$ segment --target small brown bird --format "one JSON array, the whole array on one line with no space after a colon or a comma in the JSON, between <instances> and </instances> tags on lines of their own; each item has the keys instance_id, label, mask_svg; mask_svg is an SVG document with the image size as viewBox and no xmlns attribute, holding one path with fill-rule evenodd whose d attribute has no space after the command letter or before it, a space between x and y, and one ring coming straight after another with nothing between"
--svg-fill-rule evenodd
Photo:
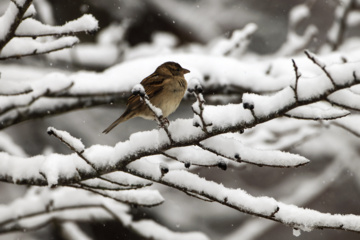
<instances>
[{"instance_id":1,"label":"small brown bird","mask_svg":"<svg viewBox=\"0 0 360 240\"><path fill-rule=\"evenodd\" d=\"M179 105L184 95L187 88L187 82L184 77L184 74L189 73L190 71L181 67L177 62L166 62L156 68L155 72L150 75L140 82L143 87L144 87L145 91L148 96L151 103L156 107L161 109L165 118L175 111ZM107 128L102 133L108 133L119 124L132 118L141 117L147 119L154 120L155 116L145 103L141 100L139 95L132 94L129 98L127 104L127 108L124 113Z\"/></svg>"}]
</instances>

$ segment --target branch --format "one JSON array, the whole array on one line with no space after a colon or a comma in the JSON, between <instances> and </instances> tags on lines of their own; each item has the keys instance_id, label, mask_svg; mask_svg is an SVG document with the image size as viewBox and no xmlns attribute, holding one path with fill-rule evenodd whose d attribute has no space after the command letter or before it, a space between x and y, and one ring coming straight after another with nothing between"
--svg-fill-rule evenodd
<instances>
[{"instance_id":1,"label":"branch","mask_svg":"<svg viewBox=\"0 0 360 240\"><path fill-rule=\"evenodd\" d=\"M153 114L160 128L164 129L164 130L166 133L171 144L173 143L173 141L170 133L168 127L169 123L168 119L163 117L162 109L158 108L151 103L148 96L145 91L145 90L141 84L137 84L137 86L136 84L132 90L132 93L135 95L139 95L142 100Z\"/></svg>"},{"instance_id":2,"label":"branch","mask_svg":"<svg viewBox=\"0 0 360 240\"><path fill-rule=\"evenodd\" d=\"M11 0L9 4L9 6L4 14L0 19L0 26L3 28L2 33L0 36L0 53L1 53L6 44L14 37L17 28L23 19L24 14L32 3L32 0L26 0L22 1L16 0Z\"/></svg>"},{"instance_id":3,"label":"branch","mask_svg":"<svg viewBox=\"0 0 360 240\"><path fill-rule=\"evenodd\" d=\"M330 46L331 51L334 51L338 49L342 43L344 39L345 32L347 27L347 24L346 24L348 16L351 10L355 7L355 2L357 1L352 0L348 0L340 3L339 4L335 10L335 15L333 24L329 30L327 36L327 41Z\"/></svg>"},{"instance_id":4,"label":"branch","mask_svg":"<svg viewBox=\"0 0 360 240\"><path fill-rule=\"evenodd\" d=\"M31 56L48 53L72 47L80 41L77 37L61 37L63 38L56 39L52 41L42 42L37 41L32 39L12 39L3 49L0 54L0 60L5 60L13 58L17 58L16 59L27 56ZM18 47L22 45L24 47Z\"/></svg>"},{"instance_id":5,"label":"branch","mask_svg":"<svg viewBox=\"0 0 360 240\"><path fill-rule=\"evenodd\" d=\"M69 155L65 160L60 157L52 155L45 156L40 163L36 158L30 159L14 158L5 153L1 153L0 163L6 167L0 168L0 179L3 181L14 182L21 184L49 185L49 183L39 172L47 173L52 168L56 168L56 175L51 175L52 179L51 184L60 185L65 185L76 183L80 180L84 180L97 177L106 173L123 170L126 165L142 157L160 154L167 150L172 148L196 145L200 142L211 137L222 134L232 132L237 132L244 129L253 127L260 124L282 116L292 109L322 100L332 93L352 86L358 84L358 80L349 74L338 75L337 83L335 87L330 85L324 85L319 89L318 82L322 82L329 81L324 73L316 77L316 79L302 80L298 87L298 101L295 100L295 92L290 86L277 93L270 96L261 96L253 94L247 94L243 96L243 102L251 101L254 107L252 112L243 108L243 104L231 104L223 106L207 106L204 110L204 117L212 119L213 126L208 127L208 133L206 134L200 129L193 126L193 119L179 119L171 123L168 129L174 142L170 143L168 137L163 134L160 130L155 130L133 134L128 141L119 143L114 147L102 146L98 145L85 149L83 156L87 158L97 170L96 172L91 168L80 158L75 155ZM32 165L31 172L27 169L19 169L15 172L5 166L18 162L20 166L25 161ZM355 72L358 68L357 64L351 64L346 67L346 71ZM73 167L67 168L64 174L60 162L64 164L70 161ZM143 142L144 138L153 140L150 142ZM187 128L187 132L182 130Z\"/></svg>"},{"instance_id":6,"label":"branch","mask_svg":"<svg viewBox=\"0 0 360 240\"><path fill-rule=\"evenodd\" d=\"M291 227L307 231L314 229L324 229L322 228L345 230L349 231L360 232L360 217L352 215L334 215L322 213L314 210L306 209L278 202L271 198L265 197L254 197L249 195L244 191L240 189L233 189L225 188L222 184L218 184L204 179L196 175L180 170L172 170L163 176L156 172L157 166L152 166L148 163L146 168L139 166L145 162L137 163L133 163L126 167L127 171L135 175L184 191L196 194L229 207L245 213L275 221Z\"/></svg>"},{"instance_id":7,"label":"branch","mask_svg":"<svg viewBox=\"0 0 360 240\"><path fill-rule=\"evenodd\" d=\"M201 127L201 128L207 135L207 132L208 134L207 127L212 125L212 123L207 123L205 122L203 114L204 110L204 105L205 101L202 93L203 91L202 87L197 79L192 79L189 84L188 89L189 92L194 94L196 98L196 102L192 105L192 109L195 115L197 115L201 122L200 124L194 117L194 121L193 125L196 127Z\"/></svg>"},{"instance_id":8,"label":"branch","mask_svg":"<svg viewBox=\"0 0 360 240\"><path fill-rule=\"evenodd\" d=\"M98 22L91 14L86 14L81 17L72 21L68 22L62 26L52 26L46 25L34 19L29 19L23 20L16 30L15 37L27 37L34 38L32 37L53 36L67 36L71 35L72 36L82 32L91 33L98 30Z\"/></svg>"},{"instance_id":9,"label":"branch","mask_svg":"<svg viewBox=\"0 0 360 240\"><path fill-rule=\"evenodd\" d=\"M62 26L51 26L45 25L36 20L29 18L34 14L35 10L31 0L26 0L22 1L18 0L12 0L6 12L0 19L0 26L4 29L0 35L0 60L4 60L12 58L18 58L22 57L48 53L71 47L80 41L75 37L63 37L81 32L95 32L98 28L98 22L91 14L84 15L80 18L67 23ZM43 36L57 36L62 38L54 40L37 41L36 38ZM19 39L19 37L23 38L25 39Z\"/></svg>"}]
</instances>

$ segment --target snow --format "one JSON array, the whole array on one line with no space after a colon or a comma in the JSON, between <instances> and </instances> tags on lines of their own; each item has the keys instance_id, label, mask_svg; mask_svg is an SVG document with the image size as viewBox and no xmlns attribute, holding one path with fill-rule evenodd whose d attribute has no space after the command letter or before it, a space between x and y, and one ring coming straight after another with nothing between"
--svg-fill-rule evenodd
<instances>
[{"instance_id":1,"label":"snow","mask_svg":"<svg viewBox=\"0 0 360 240\"><path fill-rule=\"evenodd\" d=\"M122 184L126 186L146 186L152 184L150 181L134 176L124 172L112 172L114 173L110 173L102 175L102 177L111 181L114 181L118 183Z\"/></svg>"},{"instance_id":2,"label":"snow","mask_svg":"<svg viewBox=\"0 0 360 240\"><path fill-rule=\"evenodd\" d=\"M299 4L291 9L290 13L289 20L292 24L296 24L300 22L302 20L308 17L309 17L310 13L309 7L305 4Z\"/></svg>"},{"instance_id":3,"label":"snow","mask_svg":"<svg viewBox=\"0 0 360 240\"><path fill-rule=\"evenodd\" d=\"M293 230L293 234L295 237L299 237L301 235L301 231L298 229L294 228Z\"/></svg>"},{"instance_id":4,"label":"snow","mask_svg":"<svg viewBox=\"0 0 360 240\"><path fill-rule=\"evenodd\" d=\"M359 12L354 11L350 11L348 14L348 15L346 19L346 25L350 27L355 27L359 25L360 23L360 16Z\"/></svg>"},{"instance_id":5,"label":"snow","mask_svg":"<svg viewBox=\"0 0 360 240\"><path fill-rule=\"evenodd\" d=\"M51 41L43 42L39 40L30 38L13 38L2 50L0 54L0 58L20 57L26 55L28 55L44 53L70 47L79 42L79 38L72 36L68 36L57 39Z\"/></svg>"},{"instance_id":6,"label":"snow","mask_svg":"<svg viewBox=\"0 0 360 240\"><path fill-rule=\"evenodd\" d=\"M24 83L20 83L24 86L19 90L30 89L34 90L26 94L7 96L0 96L0 103L2 107L0 112L5 113L10 110L22 107L27 107L37 100L45 95L49 95L54 94L66 89L72 85L71 81L66 75L58 73L52 73L39 78L35 81L28 82L30 84ZM46 106L46 105L38 104L37 106L43 110Z\"/></svg>"},{"instance_id":7,"label":"snow","mask_svg":"<svg viewBox=\"0 0 360 240\"><path fill-rule=\"evenodd\" d=\"M263 165L277 167L294 167L298 166L303 165L309 162L306 158L299 155L294 154L280 151L276 150L262 150L244 146L243 144L235 139L219 136L214 136L216 137L208 138L200 143L205 147L215 151L231 159L234 159L236 154L239 155L240 161L259 165Z\"/></svg>"},{"instance_id":8,"label":"snow","mask_svg":"<svg viewBox=\"0 0 360 240\"><path fill-rule=\"evenodd\" d=\"M61 26L52 26L46 25L34 19L29 18L22 21L18 28L17 28L15 32L16 36L37 36L56 35L60 35L73 33L85 31L83 32L90 32L98 30L98 22L91 14L86 14L81 17L77 19L71 21Z\"/></svg>"},{"instance_id":9,"label":"snow","mask_svg":"<svg viewBox=\"0 0 360 240\"><path fill-rule=\"evenodd\" d=\"M227 55L232 51L239 47L244 47L240 45L246 44L247 45L245 42L250 36L254 34L254 32L258 29L257 25L253 23L249 23L241 30L235 30L232 34L231 38L229 39L221 39L212 46L210 50L210 54L222 56L220 55Z\"/></svg>"},{"instance_id":10,"label":"snow","mask_svg":"<svg viewBox=\"0 0 360 240\"><path fill-rule=\"evenodd\" d=\"M182 239L191 240L206 240L210 239L207 236L200 232L190 232L188 233L174 232L170 230L165 227L158 224L153 221L149 220L140 220L142 221L134 222L131 226L132 228L142 236L148 239L169 240L169 239L174 240L184 240Z\"/></svg>"},{"instance_id":11,"label":"snow","mask_svg":"<svg viewBox=\"0 0 360 240\"><path fill-rule=\"evenodd\" d=\"M313 230L315 226L329 227L342 226L349 230L360 231L360 217L352 214L347 215L324 213L319 212L315 210L309 209L305 209L292 205L287 205L279 202L279 211L275 215L275 219L281 219L286 223L296 226L300 230L305 231L309 231Z\"/></svg>"},{"instance_id":12,"label":"snow","mask_svg":"<svg viewBox=\"0 0 360 240\"><path fill-rule=\"evenodd\" d=\"M64 222L60 224L62 234L64 235L66 239L70 239L85 240L91 240L91 238L86 235L86 234L82 232L81 228L74 222Z\"/></svg>"},{"instance_id":13,"label":"snow","mask_svg":"<svg viewBox=\"0 0 360 240\"><path fill-rule=\"evenodd\" d=\"M135 190L111 191L97 190L95 191L104 194L112 199L125 203L134 204L138 205L151 207L163 203L164 199L157 190L139 189Z\"/></svg>"},{"instance_id":14,"label":"snow","mask_svg":"<svg viewBox=\"0 0 360 240\"><path fill-rule=\"evenodd\" d=\"M0 27L1 25L0 32L0 40L4 40L8 33L10 29L10 27L12 23L15 19L17 14L18 14L18 9L16 5L12 2L10 0L9 6L6 11L0 18Z\"/></svg>"},{"instance_id":15,"label":"snow","mask_svg":"<svg viewBox=\"0 0 360 240\"><path fill-rule=\"evenodd\" d=\"M345 118L337 119L338 120L334 121L334 124L342 127L346 129L357 136L360 137L360 126L359 124L360 120L360 116L358 115L350 115Z\"/></svg>"},{"instance_id":16,"label":"snow","mask_svg":"<svg viewBox=\"0 0 360 240\"><path fill-rule=\"evenodd\" d=\"M263 117L268 116L272 114L275 114L280 111L284 109L288 106L295 103L294 92L292 88L291 87L287 87L282 90L270 96L260 95L249 93L251 94L244 94L242 100L243 98L243 104L248 103L254 106L254 112L256 117Z\"/></svg>"},{"instance_id":17,"label":"snow","mask_svg":"<svg viewBox=\"0 0 360 240\"><path fill-rule=\"evenodd\" d=\"M36 10L33 4L31 4L24 14L23 17L24 18L26 18L34 16L36 14Z\"/></svg>"},{"instance_id":18,"label":"snow","mask_svg":"<svg viewBox=\"0 0 360 240\"><path fill-rule=\"evenodd\" d=\"M150 158L141 158L141 159L134 161L127 165L126 168L129 170L127 171L133 172L137 175L143 177L148 177L154 180L157 180L161 178L162 176L161 170L159 166L159 164L155 164L148 159Z\"/></svg>"},{"instance_id":19,"label":"snow","mask_svg":"<svg viewBox=\"0 0 360 240\"><path fill-rule=\"evenodd\" d=\"M81 153L84 151L85 147L81 140L76 138L72 136L67 132L66 131L58 130L53 127L48 127L47 132L52 135L52 134L59 138L66 143L77 152L80 153Z\"/></svg>"},{"instance_id":20,"label":"snow","mask_svg":"<svg viewBox=\"0 0 360 240\"><path fill-rule=\"evenodd\" d=\"M106 205L111 209L117 212L118 215L127 215L128 206L110 199L99 196L80 189L64 188L58 188L54 190L43 188L32 187L24 197L18 199L7 205L0 205L0 224L4 226L13 227L17 225L22 228L29 228L41 225L53 218L68 220L108 219L112 219L112 216L102 208L102 205ZM60 211L57 209L65 209L70 208L65 211Z\"/></svg>"},{"instance_id":21,"label":"snow","mask_svg":"<svg viewBox=\"0 0 360 240\"><path fill-rule=\"evenodd\" d=\"M175 186L186 189L187 191L195 193L199 193L203 196L218 200L218 201L228 203L235 206L243 211L251 211L261 215L270 215L277 209L277 205L275 200L267 197L254 197L248 194L244 191L240 189L230 189L226 188L221 184L209 181L196 175L183 170L170 170L167 174L163 176L162 181Z\"/></svg>"},{"instance_id":22,"label":"snow","mask_svg":"<svg viewBox=\"0 0 360 240\"><path fill-rule=\"evenodd\" d=\"M286 115L293 117L305 119L312 119L316 120L321 119L334 119L346 116L350 114L350 111L338 107L332 106L331 105L331 104L327 102L318 102L311 104L307 105L298 107L287 112Z\"/></svg>"},{"instance_id":23,"label":"snow","mask_svg":"<svg viewBox=\"0 0 360 240\"><path fill-rule=\"evenodd\" d=\"M318 56L315 55L315 54L308 50L305 50L305 52L309 57L311 60L322 68L325 68L326 66L326 64L319 59Z\"/></svg>"},{"instance_id":24,"label":"snow","mask_svg":"<svg viewBox=\"0 0 360 240\"><path fill-rule=\"evenodd\" d=\"M32 88L26 83L19 83L12 81L5 80L1 79L0 82L0 95L12 95L28 93L28 92L32 91Z\"/></svg>"},{"instance_id":25,"label":"snow","mask_svg":"<svg viewBox=\"0 0 360 240\"><path fill-rule=\"evenodd\" d=\"M58 51L52 52L45 56L51 61L73 62L78 65L84 66L88 66L96 68L105 68L114 65L117 61L121 55L121 50L119 47L112 45L104 45L96 44L98 45L87 43L83 43L79 45L75 45L72 49L65 49Z\"/></svg>"},{"instance_id":26,"label":"snow","mask_svg":"<svg viewBox=\"0 0 360 240\"><path fill-rule=\"evenodd\" d=\"M1 150L13 155L21 157L27 157L27 155L23 149L24 148L22 148L14 142L14 141L9 135L4 132L3 131L0 135L0 149L3 149Z\"/></svg>"},{"instance_id":27,"label":"snow","mask_svg":"<svg viewBox=\"0 0 360 240\"><path fill-rule=\"evenodd\" d=\"M243 104L228 104L221 106L211 106L209 105L205 106L203 114L206 123L212 123L212 125L207 127L208 131L216 128L218 129L223 129L229 126L233 126L237 124L245 125L251 123L254 119L254 118L249 110L243 108ZM199 123L201 123L199 119Z\"/></svg>"},{"instance_id":28,"label":"snow","mask_svg":"<svg viewBox=\"0 0 360 240\"><path fill-rule=\"evenodd\" d=\"M221 157L213 153L204 150L199 147L195 146L188 146L190 147L173 148L166 151L164 152L169 155L177 158L177 160L183 163L190 163L191 165L208 166L215 166L221 161L225 161L223 162L227 163L227 159Z\"/></svg>"}]
</instances>

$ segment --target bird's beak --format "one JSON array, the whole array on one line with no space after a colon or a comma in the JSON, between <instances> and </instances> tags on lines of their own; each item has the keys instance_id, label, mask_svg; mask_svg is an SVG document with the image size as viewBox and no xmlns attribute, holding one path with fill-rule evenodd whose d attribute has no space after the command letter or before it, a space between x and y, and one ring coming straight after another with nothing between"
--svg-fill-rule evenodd
<instances>
[{"instance_id":1,"label":"bird's beak","mask_svg":"<svg viewBox=\"0 0 360 240\"><path fill-rule=\"evenodd\" d=\"M190 71L186 69L183 68L182 71L183 74L190 73Z\"/></svg>"}]
</instances>

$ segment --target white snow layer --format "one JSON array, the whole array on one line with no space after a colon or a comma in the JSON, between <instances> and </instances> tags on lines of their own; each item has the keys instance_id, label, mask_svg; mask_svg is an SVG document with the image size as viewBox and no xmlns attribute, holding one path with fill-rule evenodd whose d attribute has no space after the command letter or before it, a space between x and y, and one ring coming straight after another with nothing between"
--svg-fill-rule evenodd
<instances>
[{"instance_id":1,"label":"white snow layer","mask_svg":"<svg viewBox=\"0 0 360 240\"><path fill-rule=\"evenodd\" d=\"M144 220L132 223L131 227L138 233L142 236L143 236L147 239L168 240L185 240L183 239L190 240L206 240L210 239L207 236L200 232L192 232L184 233L171 231L165 227L158 224L153 221L149 220Z\"/></svg>"},{"instance_id":2,"label":"white snow layer","mask_svg":"<svg viewBox=\"0 0 360 240\"><path fill-rule=\"evenodd\" d=\"M19 57L28 55L44 53L70 47L79 42L79 38L72 36L69 36L49 41L43 42L39 39L25 38L13 38L2 50L0 54L0 58Z\"/></svg>"},{"instance_id":3,"label":"white snow layer","mask_svg":"<svg viewBox=\"0 0 360 240\"><path fill-rule=\"evenodd\" d=\"M48 127L47 132L50 134L54 134L65 142L73 148L76 152L80 153L84 151L85 147L81 140L76 138L72 136L67 132L62 130L58 130L53 127Z\"/></svg>"},{"instance_id":4,"label":"white snow layer","mask_svg":"<svg viewBox=\"0 0 360 240\"><path fill-rule=\"evenodd\" d=\"M21 22L21 23L15 32L16 36L39 36L54 35L58 35L69 34L79 32L90 32L98 30L98 22L91 14L86 14L81 17L77 19L71 21L61 26L52 26L46 25L34 19L29 18Z\"/></svg>"},{"instance_id":5,"label":"white snow layer","mask_svg":"<svg viewBox=\"0 0 360 240\"><path fill-rule=\"evenodd\" d=\"M240 142L235 139L225 137L221 136L216 136L202 141L202 145L219 153L224 156L231 158L235 158L236 154L240 160L246 162L260 165L284 167L292 167L302 165L307 163L310 161L305 158L299 155L273 150L261 150L248 147L245 146Z\"/></svg>"}]
</instances>

